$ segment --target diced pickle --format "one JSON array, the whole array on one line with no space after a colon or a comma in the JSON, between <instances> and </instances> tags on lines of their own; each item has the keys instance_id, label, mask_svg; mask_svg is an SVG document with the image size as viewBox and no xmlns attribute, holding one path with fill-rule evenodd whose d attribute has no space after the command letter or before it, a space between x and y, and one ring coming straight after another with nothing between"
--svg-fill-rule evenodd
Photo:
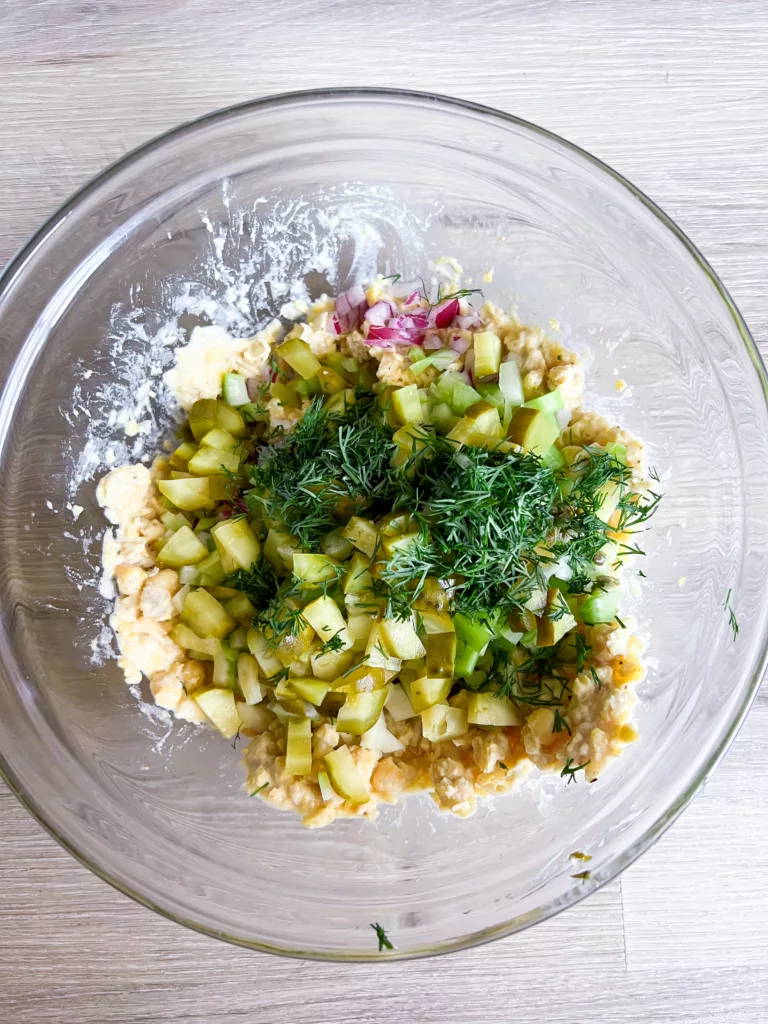
<instances>
[{"instance_id":1,"label":"diced pickle","mask_svg":"<svg viewBox=\"0 0 768 1024\"><path fill-rule=\"evenodd\" d=\"M476 379L481 379L494 376L498 373L501 365L502 347L501 339L494 333L489 331L474 333L474 348L475 356L474 375Z\"/></svg>"},{"instance_id":2,"label":"diced pickle","mask_svg":"<svg viewBox=\"0 0 768 1024\"><path fill-rule=\"evenodd\" d=\"M216 426L218 413L218 402L214 399L200 399L194 403L188 415L189 426L196 441L200 441L202 437Z\"/></svg>"},{"instance_id":3,"label":"diced pickle","mask_svg":"<svg viewBox=\"0 0 768 1024\"><path fill-rule=\"evenodd\" d=\"M385 671L378 667L370 667L366 662L351 670L333 680L333 691L346 693L369 692L385 688L386 683Z\"/></svg>"},{"instance_id":4,"label":"diced pickle","mask_svg":"<svg viewBox=\"0 0 768 1024\"><path fill-rule=\"evenodd\" d=\"M391 396L392 404L397 418L401 424L419 424L424 422L424 413L417 385L413 384L394 390Z\"/></svg>"},{"instance_id":5,"label":"diced pickle","mask_svg":"<svg viewBox=\"0 0 768 1024\"><path fill-rule=\"evenodd\" d=\"M305 606L302 612L304 617L324 642L332 637L346 630L346 623L336 602L329 595L319 597Z\"/></svg>"},{"instance_id":6,"label":"diced pickle","mask_svg":"<svg viewBox=\"0 0 768 1024\"><path fill-rule=\"evenodd\" d=\"M288 688L300 697L316 706L320 706L324 699L330 688L330 683L311 677L290 677L286 681Z\"/></svg>"},{"instance_id":7,"label":"diced pickle","mask_svg":"<svg viewBox=\"0 0 768 1024\"><path fill-rule=\"evenodd\" d=\"M226 519L215 526L211 531L214 541L222 559L222 563L227 569L226 560L228 559L234 569L248 570L259 557L261 550L260 543L254 534L247 520L243 517Z\"/></svg>"},{"instance_id":8,"label":"diced pickle","mask_svg":"<svg viewBox=\"0 0 768 1024\"><path fill-rule=\"evenodd\" d=\"M292 569L294 553L299 547L299 541L288 532L270 528L264 543L264 556L278 575L285 575L287 569Z\"/></svg>"},{"instance_id":9,"label":"diced pickle","mask_svg":"<svg viewBox=\"0 0 768 1024\"><path fill-rule=\"evenodd\" d=\"M343 589L345 594L366 592L371 588L372 582L370 571L370 559L358 550L349 561L343 584Z\"/></svg>"},{"instance_id":10,"label":"diced pickle","mask_svg":"<svg viewBox=\"0 0 768 1024\"><path fill-rule=\"evenodd\" d=\"M546 413L530 408L518 407L513 414L508 429L508 439L533 454L544 455L552 446L559 435L559 430L555 422Z\"/></svg>"},{"instance_id":11,"label":"diced pickle","mask_svg":"<svg viewBox=\"0 0 768 1024\"><path fill-rule=\"evenodd\" d=\"M452 679L423 677L412 681L406 688L414 712L419 713L436 704L446 700L452 687Z\"/></svg>"},{"instance_id":12,"label":"diced pickle","mask_svg":"<svg viewBox=\"0 0 768 1024\"><path fill-rule=\"evenodd\" d=\"M380 541L379 535L373 523L360 517L352 516L347 524L342 530L342 535L360 551L372 559L378 548Z\"/></svg>"},{"instance_id":13,"label":"diced pickle","mask_svg":"<svg viewBox=\"0 0 768 1024\"><path fill-rule=\"evenodd\" d=\"M359 735L365 732L375 724L384 706L387 694L386 688L367 693L361 693L349 694L338 714L336 727L339 732L346 732Z\"/></svg>"},{"instance_id":14,"label":"diced pickle","mask_svg":"<svg viewBox=\"0 0 768 1024\"><path fill-rule=\"evenodd\" d=\"M576 618L567 611L565 600L558 588L552 587L547 592L546 604L541 615L537 617L537 647L553 646L571 629L576 625Z\"/></svg>"},{"instance_id":15,"label":"diced pickle","mask_svg":"<svg viewBox=\"0 0 768 1024\"><path fill-rule=\"evenodd\" d=\"M198 476L206 477L229 473L235 474L239 471L240 462L239 457L234 453L208 447L201 446L188 463L189 470Z\"/></svg>"},{"instance_id":16,"label":"diced pickle","mask_svg":"<svg viewBox=\"0 0 768 1024\"><path fill-rule=\"evenodd\" d=\"M317 376L321 368L321 364L307 343L298 338L292 338L277 347L275 352L301 377L306 380Z\"/></svg>"},{"instance_id":17,"label":"diced pickle","mask_svg":"<svg viewBox=\"0 0 768 1024\"><path fill-rule=\"evenodd\" d=\"M501 422L498 411L494 406L485 401L480 401L469 408L463 417L451 430L447 435L448 439L463 444L471 444L475 434L484 437L488 435L502 439L503 434Z\"/></svg>"},{"instance_id":18,"label":"diced pickle","mask_svg":"<svg viewBox=\"0 0 768 1024\"><path fill-rule=\"evenodd\" d=\"M198 589L190 592L187 597L180 617L197 633L203 637L215 637L220 639L232 632L237 623L225 610L220 603L203 589Z\"/></svg>"},{"instance_id":19,"label":"diced pickle","mask_svg":"<svg viewBox=\"0 0 768 1024\"><path fill-rule=\"evenodd\" d=\"M158 565L176 567L195 564L201 562L208 554L207 548L187 524L176 530L158 553L156 560Z\"/></svg>"},{"instance_id":20,"label":"diced pickle","mask_svg":"<svg viewBox=\"0 0 768 1024\"><path fill-rule=\"evenodd\" d=\"M263 700L264 694L259 679L258 664L254 656L249 653L243 652L238 654L237 665L237 678L245 703L249 705L259 704Z\"/></svg>"},{"instance_id":21,"label":"diced pickle","mask_svg":"<svg viewBox=\"0 0 768 1024\"><path fill-rule=\"evenodd\" d=\"M380 640L386 654L392 657L404 660L422 658L426 652L411 621L394 619L386 619L378 624L378 628Z\"/></svg>"},{"instance_id":22,"label":"diced pickle","mask_svg":"<svg viewBox=\"0 0 768 1024\"><path fill-rule=\"evenodd\" d=\"M312 768L311 721L306 719L288 721L287 725L286 742L285 771L290 775L310 775Z\"/></svg>"},{"instance_id":23,"label":"diced pickle","mask_svg":"<svg viewBox=\"0 0 768 1024\"><path fill-rule=\"evenodd\" d=\"M500 698L485 692L469 694L467 704L467 717L470 724L498 726L518 726L522 724L522 719L516 707L506 698Z\"/></svg>"},{"instance_id":24,"label":"diced pickle","mask_svg":"<svg viewBox=\"0 0 768 1024\"><path fill-rule=\"evenodd\" d=\"M247 634L247 641L250 652L255 658L261 670L268 679L282 671L283 665L273 649L269 645L261 631L251 626Z\"/></svg>"},{"instance_id":25,"label":"diced pickle","mask_svg":"<svg viewBox=\"0 0 768 1024\"><path fill-rule=\"evenodd\" d=\"M249 628L257 610L246 593L240 592L229 600L225 607L228 613L240 623L241 627Z\"/></svg>"},{"instance_id":26,"label":"diced pickle","mask_svg":"<svg viewBox=\"0 0 768 1024\"><path fill-rule=\"evenodd\" d=\"M322 552L340 561L344 561L350 557L354 551L354 547L350 541L343 536L341 527L325 535L321 540L320 545Z\"/></svg>"},{"instance_id":27,"label":"diced pickle","mask_svg":"<svg viewBox=\"0 0 768 1024\"><path fill-rule=\"evenodd\" d=\"M318 771L318 783L323 801L326 802L332 801L336 794L331 785L328 773L324 771Z\"/></svg>"},{"instance_id":28,"label":"diced pickle","mask_svg":"<svg viewBox=\"0 0 768 1024\"><path fill-rule=\"evenodd\" d=\"M219 688L211 688L198 691L193 694L193 698L210 721L225 738L230 739L236 735L242 724L237 708L233 691L229 689Z\"/></svg>"},{"instance_id":29,"label":"diced pickle","mask_svg":"<svg viewBox=\"0 0 768 1024\"><path fill-rule=\"evenodd\" d=\"M453 677L456 653L457 641L456 634L451 632L428 634L426 641L426 676L431 677L442 677L446 678Z\"/></svg>"},{"instance_id":30,"label":"diced pickle","mask_svg":"<svg viewBox=\"0 0 768 1024\"><path fill-rule=\"evenodd\" d=\"M323 653L320 649L311 654L311 669L314 676L323 681L333 682L351 667L355 659L352 649L347 649L339 651L327 651Z\"/></svg>"},{"instance_id":31,"label":"diced pickle","mask_svg":"<svg viewBox=\"0 0 768 1024\"><path fill-rule=\"evenodd\" d=\"M333 787L338 794L354 803L362 804L367 802L370 798L368 790L364 781L357 768L350 750L345 746L341 746L327 754L324 758Z\"/></svg>"},{"instance_id":32,"label":"diced pickle","mask_svg":"<svg viewBox=\"0 0 768 1024\"><path fill-rule=\"evenodd\" d=\"M197 565L198 570L200 574L200 583L206 587L220 585L223 581L226 574L222 565L220 557L217 551L211 553Z\"/></svg>"},{"instance_id":33,"label":"diced pickle","mask_svg":"<svg viewBox=\"0 0 768 1024\"><path fill-rule=\"evenodd\" d=\"M232 651L229 647L219 642L213 661L213 682L215 686L234 690L237 681L236 664L237 652Z\"/></svg>"},{"instance_id":34,"label":"diced pickle","mask_svg":"<svg viewBox=\"0 0 768 1024\"><path fill-rule=\"evenodd\" d=\"M301 408L302 402L301 397L296 390L279 381L275 381L270 386L270 396L278 402L282 407L298 409Z\"/></svg>"},{"instance_id":35,"label":"diced pickle","mask_svg":"<svg viewBox=\"0 0 768 1024\"><path fill-rule=\"evenodd\" d=\"M178 508L188 511L192 511L210 506L212 502L208 480L204 478L189 478L183 479L159 480L157 489Z\"/></svg>"},{"instance_id":36,"label":"diced pickle","mask_svg":"<svg viewBox=\"0 0 768 1024\"><path fill-rule=\"evenodd\" d=\"M178 622L171 630L171 637L177 645L189 651L192 657L201 660L212 660L218 648L220 641L214 638L204 638L199 636L188 626L182 622Z\"/></svg>"},{"instance_id":37,"label":"diced pickle","mask_svg":"<svg viewBox=\"0 0 768 1024\"><path fill-rule=\"evenodd\" d=\"M172 469L181 470L186 470L189 459L197 452L197 446L190 442L184 442L176 448L169 459L169 465Z\"/></svg>"},{"instance_id":38,"label":"diced pickle","mask_svg":"<svg viewBox=\"0 0 768 1024\"><path fill-rule=\"evenodd\" d=\"M200 447L204 446L215 449L227 452L233 452L238 444L237 439L226 430L219 428L214 428L203 436L200 442Z\"/></svg>"},{"instance_id":39,"label":"diced pickle","mask_svg":"<svg viewBox=\"0 0 768 1024\"><path fill-rule=\"evenodd\" d=\"M304 588L308 588L339 579L342 574L341 565L337 560L327 555L302 553L296 552L293 558L293 573L301 581Z\"/></svg>"},{"instance_id":40,"label":"diced pickle","mask_svg":"<svg viewBox=\"0 0 768 1024\"><path fill-rule=\"evenodd\" d=\"M347 386L345 379L333 370L325 366L321 366L317 373L317 377L322 393L326 395L333 395L343 392Z\"/></svg>"}]
</instances>

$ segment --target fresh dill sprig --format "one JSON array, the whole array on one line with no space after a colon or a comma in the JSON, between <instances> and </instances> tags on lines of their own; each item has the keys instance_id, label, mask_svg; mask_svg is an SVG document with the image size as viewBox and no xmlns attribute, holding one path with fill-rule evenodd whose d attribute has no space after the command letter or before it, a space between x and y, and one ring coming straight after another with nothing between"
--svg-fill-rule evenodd
<instances>
[{"instance_id":1,"label":"fresh dill sprig","mask_svg":"<svg viewBox=\"0 0 768 1024\"><path fill-rule=\"evenodd\" d=\"M369 926L376 932L376 934L378 941L378 951L380 952L384 950L394 950L395 947L388 937L386 932L382 926L378 923L374 923Z\"/></svg>"},{"instance_id":2,"label":"fresh dill sprig","mask_svg":"<svg viewBox=\"0 0 768 1024\"><path fill-rule=\"evenodd\" d=\"M342 630L340 630L331 636L328 640L324 642L320 650L321 655L332 652L338 652L345 649L345 642L341 634Z\"/></svg>"},{"instance_id":3,"label":"fresh dill sprig","mask_svg":"<svg viewBox=\"0 0 768 1024\"><path fill-rule=\"evenodd\" d=\"M251 793L249 794L252 798L257 795L270 785L270 782L266 782Z\"/></svg>"},{"instance_id":4,"label":"fresh dill sprig","mask_svg":"<svg viewBox=\"0 0 768 1024\"><path fill-rule=\"evenodd\" d=\"M227 576L224 582L225 586L244 592L257 608L263 608L268 606L277 594L279 583L272 567L268 561L260 556L247 570L239 569Z\"/></svg>"},{"instance_id":5,"label":"fresh dill sprig","mask_svg":"<svg viewBox=\"0 0 768 1024\"><path fill-rule=\"evenodd\" d=\"M576 773L585 769L590 762L587 761L579 765L573 765L573 759L568 757L560 775L568 778L568 784L576 781Z\"/></svg>"},{"instance_id":6,"label":"fresh dill sprig","mask_svg":"<svg viewBox=\"0 0 768 1024\"><path fill-rule=\"evenodd\" d=\"M554 711L554 719L552 729L553 733L559 733L565 730L569 735L573 735L568 724L562 716L562 715L558 707Z\"/></svg>"},{"instance_id":7,"label":"fresh dill sprig","mask_svg":"<svg viewBox=\"0 0 768 1024\"><path fill-rule=\"evenodd\" d=\"M734 612L730 604L732 593L732 588L729 587L723 607L728 611L729 617L729 623L733 633L733 641L736 641L739 630L739 626Z\"/></svg>"}]
</instances>

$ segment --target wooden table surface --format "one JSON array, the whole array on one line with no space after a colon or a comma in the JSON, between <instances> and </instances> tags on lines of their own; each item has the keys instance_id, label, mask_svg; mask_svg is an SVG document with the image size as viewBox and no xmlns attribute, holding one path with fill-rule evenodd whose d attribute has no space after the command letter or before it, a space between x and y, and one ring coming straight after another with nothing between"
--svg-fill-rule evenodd
<instances>
[{"instance_id":1,"label":"wooden table surface","mask_svg":"<svg viewBox=\"0 0 768 1024\"><path fill-rule=\"evenodd\" d=\"M4 0L0 7L0 263L71 192L110 161L166 128L226 104L285 90L326 86L400 86L453 94L502 108L560 133L609 162L654 198L691 236L721 275L768 356L768 5L765 0L526 0L421 0L292 0ZM655 847L621 878L577 907L517 937L442 959L390 965L342 966L293 962L228 947L158 918L88 873L55 844L4 789L0 790L0 1021L9 1024L141 1022L304 1024L489 1024L512 1021L533 1024L649 1024L660 1022L751 1024L768 1021L768 699L763 692L722 766L696 801Z\"/></svg>"}]
</instances>

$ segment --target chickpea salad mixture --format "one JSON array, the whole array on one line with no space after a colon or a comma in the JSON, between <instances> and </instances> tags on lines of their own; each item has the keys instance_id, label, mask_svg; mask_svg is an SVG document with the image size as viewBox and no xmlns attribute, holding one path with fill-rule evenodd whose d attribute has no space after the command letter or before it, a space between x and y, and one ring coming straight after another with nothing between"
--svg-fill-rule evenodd
<instances>
[{"instance_id":1,"label":"chickpea salad mixture","mask_svg":"<svg viewBox=\"0 0 768 1024\"><path fill-rule=\"evenodd\" d=\"M583 367L560 343L469 289L404 285L395 275L303 307L289 332L276 320L253 338L233 339L218 327L197 327L166 378L187 417L176 440L149 468L139 464L116 468L99 483L98 497L114 527L104 538L104 563L119 592L111 622L120 647L119 664L132 685L147 676L155 702L184 720L211 726L229 740L244 739L247 794L300 815L307 826L322 826L341 816L375 816L377 805L425 789L440 808L465 818L480 798L507 791L532 767L592 782L637 734L630 721L634 684L643 678L642 643L621 617L622 564L640 551L635 541L660 501L645 473L642 442L582 406Z\"/></svg>"}]
</instances>

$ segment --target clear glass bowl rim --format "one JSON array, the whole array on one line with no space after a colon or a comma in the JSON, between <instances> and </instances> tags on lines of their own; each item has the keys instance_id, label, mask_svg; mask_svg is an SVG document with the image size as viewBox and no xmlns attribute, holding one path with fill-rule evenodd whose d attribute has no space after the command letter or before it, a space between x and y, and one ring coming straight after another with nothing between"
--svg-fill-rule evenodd
<instances>
[{"instance_id":1,"label":"clear glass bowl rim","mask_svg":"<svg viewBox=\"0 0 768 1024\"><path fill-rule=\"evenodd\" d=\"M357 99L398 99L482 115L527 130L572 152L612 178L650 211L663 227L672 233L709 279L738 330L759 380L768 410L768 374L753 337L728 290L703 255L676 223L653 201L616 170L581 147L536 124L490 106L434 93L401 89L354 87L290 91L227 106L181 124L155 137L107 166L65 201L17 251L0 274L0 299L10 286L18 271L75 208L94 191L122 170L171 141L246 112L312 102ZM136 902L170 920L198 932L252 950L303 959L352 962L413 959L464 950L516 933L547 919L577 903L617 877L657 840L685 809L723 757L736 736L754 700L768 665L768 633L762 637L762 653L743 700L722 739L691 784L657 819L643 836L602 870L600 883L581 896L578 892L554 905L541 908L535 918L515 919L433 948L363 954L330 954L273 946L217 931L167 911L104 870L50 824L34 799L22 789L0 750L0 776L27 811L66 850L87 869Z\"/></svg>"}]
</instances>

